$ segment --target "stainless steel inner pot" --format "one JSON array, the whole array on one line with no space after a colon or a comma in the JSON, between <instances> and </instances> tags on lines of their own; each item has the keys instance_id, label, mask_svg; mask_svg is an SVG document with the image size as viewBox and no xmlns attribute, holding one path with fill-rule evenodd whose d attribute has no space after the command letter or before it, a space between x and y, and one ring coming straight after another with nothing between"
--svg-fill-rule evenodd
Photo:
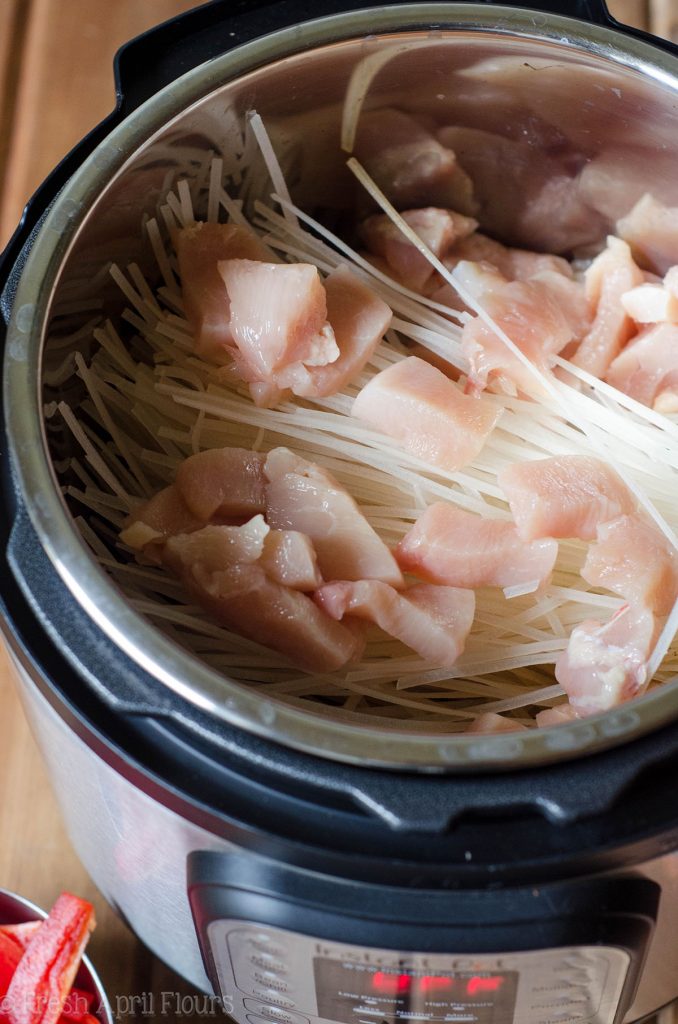
<instances>
[{"instance_id":1,"label":"stainless steel inner pot","mask_svg":"<svg viewBox=\"0 0 678 1024\"><path fill-rule=\"evenodd\" d=\"M538 161L543 129L577 149L603 199L599 230L600 242L617 214L619 174L637 199L648 189L665 202L678 205L678 60L666 52L618 32L566 18L498 6L466 4L420 4L368 10L320 19L265 36L188 72L136 110L86 160L55 201L33 247L18 288L5 356L5 398L15 473L35 530L63 581L101 630L134 660L181 697L240 727L321 756L373 765L411 766L434 771L513 767L568 758L621 743L675 719L678 714L678 679L626 706L569 726L510 735L481 737L434 735L398 723L391 730L335 720L261 697L209 668L175 645L132 610L89 555L61 495L44 428L42 372L63 307L91 290L104 299L105 313L116 313L114 290L104 285L106 261L144 259L137 240L141 215L152 210L167 171L182 163L181 148L189 144L218 152L227 144L223 114L257 108L276 138L295 148L297 172L291 190L300 203L342 208L346 179L337 142L342 100L352 70L365 57L392 47L392 56L371 84L367 106L394 103L424 116L532 136Z\"/></svg>"}]
</instances>

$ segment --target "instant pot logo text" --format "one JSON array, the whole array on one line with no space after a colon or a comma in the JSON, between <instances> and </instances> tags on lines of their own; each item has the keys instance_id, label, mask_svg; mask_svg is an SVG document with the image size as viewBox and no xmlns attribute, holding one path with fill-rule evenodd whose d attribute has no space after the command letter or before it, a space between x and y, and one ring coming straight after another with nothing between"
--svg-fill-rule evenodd
<instances>
[{"instance_id":1,"label":"instant pot logo text","mask_svg":"<svg viewBox=\"0 0 678 1024\"><path fill-rule=\"evenodd\" d=\"M233 1002L231 996L217 997L200 994L191 994L175 991L162 991L158 992L147 992L131 995L117 995L111 999L113 1013L116 1021L123 1022L137 1019L182 1018L222 1018L224 1014L229 1015L233 1012Z\"/></svg>"}]
</instances>

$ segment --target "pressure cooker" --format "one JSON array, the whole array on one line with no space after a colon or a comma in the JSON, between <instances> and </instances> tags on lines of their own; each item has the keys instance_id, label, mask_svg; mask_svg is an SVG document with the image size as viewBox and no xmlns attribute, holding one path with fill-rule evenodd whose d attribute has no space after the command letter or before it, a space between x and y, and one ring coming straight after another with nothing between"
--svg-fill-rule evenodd
<instances>
[{"instance_id":1,"label":"pressure cooker","mask_svg":"<svg viewBox=\"0 0 678 1024\"><path fill-rule=\"evenodd\" d=\"M93 280L111 252L131 252L132 231L157 198L157 184L188 140L218 153L225 146L224 117L255 107L263 117L339 108L351 73L364 55L398 43L398 55L372 82L377 93L398 87L435 103L458 71L510 55L532 71L528 92L594 154L638 145L658 154L646 169L647 180L678 206L678 55L674 46L613 23L600 0L506 3L314 3L216 0L129 42L116 57L117 110L76 147L34 195L0 262L3 322L3 415L0 597L4 632L21 695L50 774L74 847L101 891L148 948L200 989L216 992L237 1024L394 1024L402 1020L475 1024L636 1023L678 997L678 801L678 679L605 714L555 728L492 736L435 734L398 721L390 729L279 702L218 673L172 642L131 608L86 549L61 494L43 418L43 376L51 321L74 281ZM507 82L501 93L503 118L524 113L527 92Z\"/></svg>"}]
</instances>

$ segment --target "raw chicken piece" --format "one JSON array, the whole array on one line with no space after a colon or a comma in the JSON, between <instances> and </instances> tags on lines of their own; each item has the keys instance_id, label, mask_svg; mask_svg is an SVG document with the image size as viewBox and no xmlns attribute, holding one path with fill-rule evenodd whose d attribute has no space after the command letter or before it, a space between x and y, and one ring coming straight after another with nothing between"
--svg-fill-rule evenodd
<instances>
[{"instance_id":1,"label":"raw chicken piece","mask_svg":"<svg viewBox=\"0 0 678 1024\"><path fill-rule=\"evenodd\" d=\"M143 551L145 556L154 561L159 561L159 552L167 538L178 533L189 533L202 527L205 523L193 514L186 504L177 486L174 484L163 489L142 505L130 516L120 536L121 541L137 551Z\"/></svg>"},{"instance_id":2,"label":"raw chicken piece","mask_svg":"<svg viewBox=\"0 0 678 1024\"><path fill-rule=\"evenodd\" d=\"M369 579L380 580L400 588L404 582L395 558L364 517L353 499L329 472L281 447L268 453L264 471L269 482L267 488L267 522L277 529L300 531L311 538L316 551L319 569L324 579L364 580Z\"/></svg>"},{"instance_id":3,"label":"raw chicken piece","mask_svg":"<svg viewBox=\"0 0 678 1024\"><path fill-rule=\"evenodd\" d=\"M290 393L289 389L281 388L276 384L271 382L257 381L251 381L248 386L253 401L256 406L260 408L275 408L282 402L287 400Z\"/></svg>"},{"instance_id":4,"label":"raw chicken piece","mask_svg":"<svg viewBox=\"0 0 678 1024\"><path fill-rule=\"evenodd\" d=\"M633 515L623 515L598 526L596 543L590 546L581 574L590 585L611 590L633 605L647 608L660 617L669 613L678 596L678 558L676 552L656 526Z\"/></svg>"},{"instance_id":5,"label":"raw chicken piece","mask_svg":"<svg viewBox=\"0 0 678 1024\"><path fill-rule=\"evenodd\" d=\"M455 153L459 163L470 176L480 208L477 215L483 229L517 244L550 252L568 252L575 248L596 241L600 236L603 223L580 194L578 176L573 171L566 156L553 156L544 151L544 145L536 147L535 141L510 138L480 129L461 126L446 126L437 133L439 141Z\"/></svg>"},{"instance_id":6,"label":"raw chicken piece","mask_svg":"<svg viewBox=\"0 0 678 1024\"><path fill-rule=\"evenodd\" d=\"M404 235L387 215L373 215L361 224L361 234L369 250L374 254L384 258L390 269L395 272L397 278L413 290L421 290L434 272L433 266ZM478 225L473 219L449 210L428 207L404 212L400 215L435 255L441 258L455 242L470 235Z\"/></svg>"},{"instance_id":7,"label":"raw chicken piece","mask_svg":"<svg viewBox=\"0 0 678 1024\"><path fill-rule=\"evenodd\" d=\"M611 363L635 331L634 323L627 314L621 302L623 294L645 282L643 273L633 260L629 246L618 238L610 236L607 241L607 247L592 263L585 275L587 295L595 305L595 316L590 330L583 339L573 359L573 363L595 376L603 377Z\"/></svg>"},{"instance_id":8,"label":"raw chicken piece","mask_svg":"<svg viewBox=\"0 0 678 1024\"><path fill-rule=\"evenodd\" d=\"M553 357L574 339L573 324L562 308L560 298L549 285L538 280L505 282L498 281L490 288L480 289L475 292L477 299L485 311L541 373L549 372ZM476 390L482 390L491 382L507 378L522 391L531 392L540 386L534 375L509 349L507 345L483 319L476 317L463 326L462 349L469 362L469 385ZM457 267L455 273L463 283L468 283L470 268L478 265L462 262Z\"/></svg>"},{"instance_id":9,"label":"raw chicken piece","mask_svg":"<svg viewBox=\"0 0 678 1024\"><path fill-rule=\"evenodd\" d=\"M658 395L653 404L653 409L665 415L675 415L678 411L678 389L674 388L669 388Z\"/></svg>"},{"instance_id":10,"label":"raw chicken piece","mask_svg":"<svg viewBox=\"0 0 678 1024\"><path fill-rule=\"evenodd\" d=\"M348 616L369 620L432 663L444 667L452 667L463 650L466 638L471 629L475 608L475 600L472 591L418 584L401 593L381 582L364 580L356 582L338 582L325 585L315 593L315 601L327 614L338 620Z\"/></svg>"},{"instance_id":11,"label":"raw chicken piece","mask_svg":"<svg viewBox=\"0 0 678 1024\"><path fill-rule=\"evenodd\" d=\"M453 471L469 463L479 453L501 414L499 407L482 398L465 396L458 387L441 372L416 356L406 358L374 376L355 399L350 413L376 429L396 439L404 449L428 463Z\"/></svg>"},{"instance_id":12,"label":"raw chicken piece","mask_svg":"<svg viewBox=\"0 0 678 1024\"><path fill-rule=\"evenodd\" d=\"M340 356L326 366L307 366L301 363L295 364L278 376L278 381L284 381L299 397L322 397L331 395L342 389L356 377L370 359L389 327L393 312L378 296L343 264L329 274L324 283L327 305L327 318L333 330Z\"/></svg>"},{"instance_id":13,"label":"raw chicken piece","mask_svg":"<svg viewBox=\"0 0 678 1024\"><path fill-rule=\"evenodd\" d=\"M270 530L264 540L263 550L258 562L272 581L297 590L310 592L321 586L323 581L317 565L317 556L310 538L303 533L289 530Z\"/></svg>"},{"instance_id":14,"label":"raw chicken piece","mask_svg":"<svg viewBox=\"0 0 678 1024\"><path fill-rule=\"evenodd\" d=\"M175 480L176 485L187 507L196 518L206 524L215 516L226 518L249 517L265 510L265 487L266 481L263 470L265 456L240 448L223 448L204 451L189 457L178 467ZM180 529L172 532L187 532Z\"/></svg>"},{"instance_id":15,"label":"raw chicken piece","mask_svg":"<svg viewBox=\"0 0 678 1024\"><path fill-rule=\"evenodd\" d=\"M636 323L646 324L650 323L669 322L674 323L678 322L678 296L661 284L655 283L645 283L628 291L621 296L621 301L625 311Z\"/></svg>"},{"instance_id":16,"label":"raw chicken piece","mask_svg":"<svg viewBox=\"0 0 678 1024\"><path fill-rule=\"evenodd\" d=\"M498 475L498 483L508 500L519 535L524 540L533 540L540 537L595 539L598 525L635 510L635 500L619 476L606 464L594 457L575 455L566 455L511 464L502 469Z\"/></svg>"},{"instance_id":17,"label":"raw chicken piece","mask_svg":"<svg viewBox=\"0 0 678 1024\"><path fill-rule=\"evenodd\" d=\"M339 354L333 332L327 321L326 295L316 267L310 264L278 264L242 259L232 259L218 262L219 273L225 284L230 302L230 328L234 342L253 374L244 379L278 382L273 376L276 371L298 361L314 366L323 366L336 360Z\"/></svg>"},{"instance_id":18,"label":"raw chicken piece","mask_svg":"<svg viewBox=\"0 0 678 1024\"><path fill-rule=\"evenodd\" d=\"M557 541L550 539L541 539L527 543L520 540L514 524L500 520L485 519L443 502L437 502L427 508L396 548L396 557L402 570L416 575L427 582L465 588L488 586L506 587L534 582L536 588L549 581L558 553Z\"/></svg>"},{"instance_id":19,"label":"raw chicken piece","mask_svg":"<svg viewBox=\"0 0 678 1024\"><path fill-rule=\"evenodd\" d=\"M569 278L573 278L573 271L567 260L559 256L515 248L509 248L481 233L477 232L455 244L444 260L446 266L452 269L462 260L473 262L481 262L490 263L499 270L507 280L528 280L544 271L553 271Z\"/></svg>"},{"instance_id":20,"label":"raw chicken piece","mask_svg":"<svg viewBox=\"0 0 678 1024\"><path fill-rule=\"evenodd\" d=\"M489 734L506 733L519 731L523 731L528 728L523 724L513 719L506 718L499 714L492 712L487 712L477 716L466 729L464 733L471 734Z\"/></svg>"},{"instance_id":21,"label":"raw chicken piece","mask_svg":"<svg viewBox=\"0 0 678 1024\"><path fill-rule=\"evenodd\" d=\"M649 194L645 194L627 215L618 221L616 228L618 235L630 245L634 254L642 265L660 274L664 273L678 263L678 207L667 207Z\"/></svg>"},{"instance_id":22,"label":"raw chicken piece","mask_svg":"<svg viewBox=\"0 0 678 1024\"><path fill-rule=\"evenodd\" d=\"M538 727L543 728L567 724L578 720L579 717L573 707L569 704L565 704L554 707L545 709L537 713L536 718L536 723Z\"/></svg>"},{"instance_id":23,"label":"raw chicken piece","mask_svg":"<svg viewBox=\"0 0 678 1024\"><path fill-rule=\"evenodd\" d=\"M437 369L452 381L458 381L461 375L461 371L451 362L447 360L437 353L418 343L413 343L408 346L408 350L413 356L417 356Z\"/></svg>"},{"instance_id":24,"label":"raw chicken piece","mask_svg":"<svg viewBox=\"0 0 678 1024\"><path fill-rule=\"evenodd\" d=\"M207 223L199 222L188 227L177 230L173 239L178 259L185 313L194 333L196 352L205 359L221 363L230 361L228 347L234 345L230 327L230 309L227 290L217 268L218 261L231 259L268 260L274 259L270 251L251 230L236 224Z\"/></svg>"},{"instance_id":25,"label":"raw chicken piece","mask_svg":"<svg viewBox=\"0 0 678 1024\"><path fill-rule=\"evenodd\" d=\"M453 152L443 146L414 118L396 109L386 108L363 113L359 121L355 144L355 154L390 200L399 208L413 208L429 204L456 210L466 215L474 215L473 182L459 165Z\"/></svg>"},{"instance_id":26,"label":"raw chicken piece","mask_svg":"<svg viewBox=\"0 0 678 1024\"><path fill-rule=\"evenodd\" d=\"M209 526L191 534L171 537L165 546L164 561L181 579L194 598L219 622L243 636L278 651L294 664L307 671L333 671L360 655L364 643L358 634L330 618L306 595L271 580L258 560L262 555L267 529L261 516L242 527Z\"/></svg>"},{"instance_id":27,"label":"raw chicken piece","mask_svg":"<svg viewBox=\"0 0 678 1024\"><path fill-rule=\"evenodd\" d=\"M587 620L573 630L566 649L558 658L555 668L556 678L565 691L576 714L586 716L607 710L640 694L649 680L647 662L653 645L656 629L654 616L646 609L626 605L604 625L594 620Z\"/></svg>"},{"instance_id":28,"label":"raw chicken piece","mask_svg":"<svg viewBox=\"0 0 678 1024\"><path fill-rule=\"evenodd\" d=\"M591 312L583 282L574 280L566 276L562 272L551 269L543 269L536 272L530 279L535 284L545 288L550 298L558 304L571 330L574 342L578 341L585 336L591 326Z\"/></svg>"},{"instance_id":29,"label":"raw chicken piece","mask_svg":"<svg viewBox=\"0 0 678 1024\"><path fill-rule=\"evenodd\" d=\"M632 209L646 194L650 176L657 200L669 204L676 202L674 138L663 153L654 137L647 149L629 145L628 137L621 145L609 147L584 165L580 175L580 189L582 198L604 217L609 229L621 218L626 218ZM656 120L649 119L648 130L652 132L656 130ZM625 129L628 136L628 121ZM672 126L667 124L667 129L672 130ZM619 121L621 127L624 118ZM617 226L616 233L621 234Z\"/></svg>"},{"instance_id":30,"label":"raw chicken piece","mask_svg":"<svg viewBox=\"0 0 678 1024\"><path fill-rule=\"evenodd\" d=\"M678 324L663 323L651 326L643 330L628 344L611 364L605 378L608 383L645 405L652 406L657 398L664 392L674 390L678 385Z\"/></svg>"}]
</instances>

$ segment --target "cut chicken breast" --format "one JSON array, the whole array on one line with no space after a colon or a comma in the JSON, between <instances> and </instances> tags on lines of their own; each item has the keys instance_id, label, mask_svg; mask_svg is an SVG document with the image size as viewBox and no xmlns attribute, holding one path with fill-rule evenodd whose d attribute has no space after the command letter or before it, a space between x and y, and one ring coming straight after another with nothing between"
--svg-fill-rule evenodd
<instances>
[{"instance_id":1,"label":"cut chicken breast","mask_svg":"<svg viewBox=\"0 0 678 1024\"><path fill-rule=\"evenodd\" d=\"M630 290L644 283L644 275L632 258L629 246L618 238L610 236L607 241L607 247L593 262L586 272L586 287L589 298L595 305L595 314L591 328L582 341L573 359L575 364L595 376L603 377L612 362L634 333L635 325L623 307L622 296Z\"/></svg>"},{"instance_id":2,"label":"cut chicken breast","mask_svg":"<svg viewBox=\"0 0 678 1024\"><path fill-rule=\"evenodd\" d=\"M352 415L396 440L407 451L428 463L453 471L469 463L480 451L502 412L497 406L483 398L465 396L457 385L428 363L412 355L376 374L357 396L352 407Z\"/></svg>"},{"instance_id":3,"label":"cut chicken breast","mask_svg":"<svg viewBox=\"0 0 678 1024\"><path fill-rule=\"evenodd\" d=\"M230 328L234 342L253 374L244 379L270 381L284 387L272 374L284 367L299 361L311 366L323 366L336 360L339 354L333 331L327 322L326 295L316 267L310 264L279 264L241 259L232 259L218 263L219 272L225 284L230 302Z\"/></svg>"},{"instance_id":4,"label":"cut chicken breast","mask_svg":"<svg viewBox=\"0 0 678 1024\"><path fill-rule=\"evenodd\" d=\"M338 582L325 585L315 593L315 602L332 618L339 620L346 616L366 619L375 623L388 634L400 640L430 663L451 668L463 650L465 641L472 625L475 608L475 599L471 591L425 584L415 585L402 594L382 582L364 580L356 582Z\"/></svg>"},{"instance_id":5,"label":"cut chicken breast","mask_svg":"<svg viewBox=\"0 0 678 1024\"><path fill-rule=\"evenodd\" d=\"M507 733L526 730L527 726L517 721L493 712L487 712L477 716L466 729L464 733L471 734L492 734Z\"/></svg>"},{"instance_id":6,"label":"cut chicken breast","mask_svg":"<svg viewBox=\"0 0 678 1024\"><path fill-rule=\"evenodd\" d=\"M568 278L573 278L573 271L567 260L555 255L508 247L480 232L476 232L456 243L443 261L451 270L462 260L472 262L484 262L492 264L508 280L528 280L537 275L547 271L558 273Z\"/></svg>"},{"instance_id":7,"label":"cut chicken breast","mask_svg":"<svg viewBox=\"0 0 678 1024\"><path fill-rule=\"evenodd\" d=\"M598 526L596 543L590 546L581 574L585 580L593 586L608 589L622 597L632 605L647 608L658 616L667 615L678 597L678 555L654 524L632 515L623 515Z\"/></svg>"},{"instance_id":8,"label":"cut chicken breast","mask_svg":"<svg viewBox=\"0 0 678 1024\"><path fill-rule=\"evenodd\" d=\"M387 215L374 215L363 222L360 230L366 245L373 254L383 258L399 280L414 290L421 290L434 272L433 266L403 234ZM400 215L438 259L444 256L454 243L472 233L478 225L475 220L453 211L431 207L405 211Z\"/></svg>"},{"instance_id":9,"label":"cut chicken breast","mask_svg":"<svg viewBox=\"0 0 678 1024\"><path fill-rule=\"evenodd\" d=\"M234 344L230 326L230 305L226 288L217 268L218 261L239 259L271 261L274 257L257 235L247 228L236 224L198 222L175 232L173 238L179 265L185 314L194 333L196 353L205 359L223 364L230 361L229 348Z\"/></svg>"},{"instance_id":10,"label":"cut chicken breast","mask_svg":"<svg viewBox=\"0 0 678 1024\"><path fill-rule=\"evenodd\" d=\"M568 724L578 720L579 716L570 704L565 704L554 707L545 709L537 713L536 718L536 723L539 728L544 728L548 727Z\"/></svg>"},{"instance_id":11,"label":"cut chicken breast","mask_svg":"<svg viewBox=\"0 0 678 1024\"><path fill-rule=\"evenodd\" d=\"M602 229L602 220L581 195L576 167L571 167L572 154L550 155L545 149L549 146L542 137L536 145L534 138L511 138L475 127L452 125L440 129L437 136L440 142L454 152L460 164L473 180L475 197L479 202L478 218L483 229L518 244L554 253L567 253L576 248L597 241Z\"/></svg>"},{"instance_id":12,"label":"cut chicken breast","mask_svg":"<svg viewBox=\"0 0 678 1024\"><path fill-rule=\"evenodd\" d=\"M391 323L392 311L378 296L343 264L329 274L324 283L327 307L327 318L332 328L339 352L338 358L325 366L312 366L296 363L277 375L277 379L291 389L298 396L311 398L331 395L341 390L359 374L371 358Z\"/></svg>"},{"instance_id":13,"label":"cut chicken breast","mask_svg":"<svg viewBox=\"0 0 678 1024\"><path fill-rule=\"evenodd\" d=\"M193 597L220 623L242 636L263 644L285 656L291 663L307 671L333 671L359 656L365 644L359 633L340 624L327 615L305 594L272 580L259 562L268 530L261 517L241 527L209 526L189 535L183 534L169 539L164 549L164 561L180 578Z\"/></svg>"},{"instance_id":14,"label":"cut chicken breast","mask_svg":"<svg viewBox=\"0 0 678 1024\"><path fill-rule=\"evenodd\" d=\"M530 541L542 537L594 539L598 525L624 514L634 513L636 506L633 496L621 479L609 466L592 456L565 455L507 465L498 475L498 482L508 500L520 538Z\"/></svg>"},{"instance_id":15,"label":"cut chicken breast","mask_svg":"<svg viewBox=\"0 0 678 1024\"><path fill-rule=\"evenodd\" d=\"M485 287L473 286L475 295L485 311L538 370L543 373L551 371L552 357L564 349L574 338L573 324L562 308L560 295L555 294L550 286L538 280L502 282L495 275L493 284L485 272ZM509 349L505 343L482 318L476 317L463 326L462 349L469 362L469 385L476 390L482 390L490 384L496 385L506 378L521 391L532 392L540 386L532 373ZM461 262L454 273L467 287L474 264Z\"/></svg>"},{"instance_id":16,"label":"cut chicken breast","mask_svg":"<svg viewBox=\"0 0 678 1024\"><path fill-rule=\"evenodd\" d=\"M266 515L269 525L277 529L298 531L312 538L320 571L324 579L362 580L376 579L400 588L405 584L395 558L364 517L354 500L329 472L282 447L268 453L264 470L268 482L266 490L267 511Z\"/></svg>"},{"instance_id":17,"label":"cut chicken breast","mask_svg":"<svg viewBox=\"0 0 678 1024\"><path fill-rule=\"evenodd\" d=\"M635 256L644 266L661 275L678 263L678 207L668 207L649 194L645 194L635 205L627 215L618 221L616 226L617 234L629 244Z\"/></svg>"},{"instance_id":18,"label":"cut chicken breast","mask_svg":"<svg viewBox=\"0 0 678 1024\"><path fill-rule=\"evenodd\" d=\"M393 108L364 112L359 121L355 143L355 154L390 200L400 209L432 205L456 210L466 215L473 215L475 209L472 180L459 165L454 153L443 145L413 117Z\"/></svg>"},{"instance_id":19,"label":"cut chicken breast","mask_svg":"<svg viewBox=\"0 0 678 1024\"><path fill-rule=\"evenodd\" d=\"M265 456L242 448L223 448L204 451L189 457L179 466L176 475L176 485L186 505L194 516L205 524L216 516L223 518L250 517L265 510L265 490L266 480L263 469ZM187 532L176 530L172 532Z\"/></svg>"},{"instance_id":20,"label":"cut chicken breast","mask_svg":"<svg viewBox=\"0 0 678 1024\"><path fill-rule=\"evenodd\" d=\"M153 561L159 561L161 547L169 537L179 533L189 533L204 526L204 521L195 516L185 502L177 486L173 484L163 489L146 502L139 506L129 518L120 536L121 541L137 551L143 551L145 556Z\"/></svg>"},{"instance_id":21,"label":"cut chicken breast","mask_svg":"<svg viewBox=\"0 0 678 1024\"><path fill-rule=\"evenodd\" d=\"M640 402L651 407L662 393L675 390L678 386L678 324L665 323L651 326L641 331L623 350L611 364L605 378L613 386Z\"/></svg>"},{"instance_id":22,"label":"cut chicken breast","mask_svg":"<svg viewBox=\"0 0 678 1024\"><path fill-rule=\"evenodd\" d=\"M297 531L272 529L265 537L259 563L272 581L296 590L311 592L321 586L323 581L317 565L317 556L311 540L308 536Z\"/></svg>"},{"instance_id":23,"label":"cut chicken breast","mask_svg":"<svg viewBox=\"0 0 678 1024\"><path fill-rule=\"evenodd\" d=\"M550 579L558 552L557 542L549 538L529 542L521 541L514 524L501 520L485 519L443 502L437 502L427 508L396 548L396 557L402 570L411 573L428 582L463 588L490 586L506 587L534 583L534 590L543 585Z\"/></svg>"},{"instance_id":24,"label":"cut chicken breast","mask_svg":"<svg viewBox=\"0 0 678 1024\"><path fill-rule=\"evenodd\" d=\"M632 318L636 323L645 324L667 322L678 323L678 296L662 284L656 283L645 283L625 293L621 296L622 305L628 316Z\"/></svg>"},{"instance_id":25,"label":"cut chicken breast","mask_svg":"<svg viewBox=\"0 0 678 1024\"><path fill-rule=\"evenodd\" d=\"M640 694L649 680L647 663L655 637L656 628L654 616L646 609L625 605L606 625L594 620L587 620L573 630L567 648L558 658L555 669L556 678L565 691L576 715L585 716L608 710Z\"/></svg>"}]
</instances>

